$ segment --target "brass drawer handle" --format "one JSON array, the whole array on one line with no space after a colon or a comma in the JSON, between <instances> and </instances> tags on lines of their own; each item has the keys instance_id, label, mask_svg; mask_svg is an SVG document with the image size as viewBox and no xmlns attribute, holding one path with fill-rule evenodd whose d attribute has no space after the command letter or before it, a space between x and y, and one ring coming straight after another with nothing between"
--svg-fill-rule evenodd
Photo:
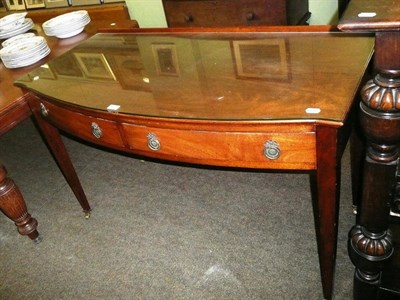
<instances>
[{"instance_id":1,"label":"brass drawer handle","mask_svg":"<svg viewBox=\"0 0 400 300\"><path fill-rule=\"evenodd\" d=\"M47 109L43 103L41 103L39 104L40 108L41 114L43 117L47 117L49 113L48 109Z\"/></svg>"},{"instance_id":2,"label":"brass drawer handle","mask_svg":"<svg viewBox=\"0 0 400 300\"><path fill-rule=\"evenodd\" d=\"M103 135L103 133L100 127L97 123L93 122L92 122L91 126L92 134L98 139L102 137Z\"/></svg>"},{"instance_id":3,"label":"brass drawer handle","mask_svg":"<svg viewBox=\"0 0 400 300\"><path fill-rule=\"evenodd\" d=\"M161 146L160 142L158 138L155 134L151 133L150 132L147 136L147 144L150 150L156 151L160 150Z\"/></svg>"},{"instance_id":4,"label":"brass drawer handle","mask_svg":"<svg viewBox=\"0 0 400 300\"><path fill-rule=\"evenodd\" d=\"M278 143L272 140L268 140L264 145L264 154L267 158L271 160L275 160L279 158L280 156L280 148Z\"/></svg>"}]
</instances>

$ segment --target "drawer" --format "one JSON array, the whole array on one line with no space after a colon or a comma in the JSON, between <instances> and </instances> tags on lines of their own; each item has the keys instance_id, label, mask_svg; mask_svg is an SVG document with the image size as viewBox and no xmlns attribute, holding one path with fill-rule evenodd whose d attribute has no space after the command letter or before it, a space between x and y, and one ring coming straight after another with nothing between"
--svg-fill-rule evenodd
<instances>
[{"instance_id":1,"label":"drawer","mask_svg":"<svg viewBox=\"0 0 400 300\"><path fill-rule=\"evenodd\" d=\"M172 0L163 0L165 13L169 27L184 27L191 26L195 27L202 26L245 26L268 25L287 25L286 0L246 0L244 4L243 1L221 0L188 1Z\"/></svg>"},{"instance_id":2,"label":"drawer","mask_svg":"<svg viewBox=\"0 0 400 300\"><path fill-rule=\"evenodd\" d=\"M226 132L181 130L157 128L127 124L122 124L126 141L131 151L144 155L176 161L223 166L258 168L285 169L299 169L308 170L315 169L316 163L316 142L314 133L280 133L275 131L270 133L250 132Z\"/></svg>"},{"instance_id":3,"label":"drawer","mask_svg":"<svg viewBox=\"0 0 400 300\"><path fill-rule=\"evenodd\" d=\"M36 109L40 110L45 119L61 130L88 141L107 146L119 149L125 147L116 122L100 118L95 118L70 109L64 108L45 101L38 101Z\"/></svg>"}]
</instances>

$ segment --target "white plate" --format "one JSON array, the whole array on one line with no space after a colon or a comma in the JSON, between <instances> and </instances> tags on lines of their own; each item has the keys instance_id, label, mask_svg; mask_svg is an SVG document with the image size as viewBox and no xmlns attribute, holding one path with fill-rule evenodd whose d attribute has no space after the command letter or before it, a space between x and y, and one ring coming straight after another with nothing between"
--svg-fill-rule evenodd
<instances>
[{"instance_id":1,"label":"white plate","mask_svg":"<svg viewBox=\"0 0 400 300\"><path fill-rule=\"evenodd\" d=\"M27 33L19 34L6 40L1 43L2 47L6 47L14 43L16 43L20 41L25 40L27 39L35 36L35 33L29 32L31 33Z\"/></svg>"},{"instance_id":2,"label":"white plate","mask_svg":"<svg viewBox=\"0 0 400 300\"><path fill-rule=\"evenodd\" d=\"M80 11L76 11L63 14L46 21L42 24L43 29L48 29L57 27L61 26L65 26L66 23L70 23L75 21L78 20L78 21L87 17L89 13L85 10L78 10Z\"/></svg>"},{"instance_id":3,"label":"white plate","mask_svg":"<svg viewBox=\"0 0 400 300\"><path fill-rule=\"evenodd\" d=\"M85 17L80 19L72 20L65 21L64 23L58 26L52 27L44 27L44 30L49 31L54 31L63 30L67 29L72 26L80 26L84 24L86 24L90 21L90 17L88 16Z\"/></svg>"},{"instance_id":4,"label":"white plate","mask_svg":"<svg viewBox=\"0 0 400 300\"><path fill-rule=\"evenodd\" d=\"M57 34L56 33L56 37L62 39L71 37L76 35L80 33L84 30L84 26L76 30L65 33Z\"/></svg>"},{"instance_id":5,"label":"white plate","mask_svg":"<svg viewBox=\"0 0 400 300\"><path fill-rule=\"evenodd\" d=\"M42 28L45 30L55 30L58 28L63 28L67 27L71 24L85 20L89 18L87 11L77 11L61 15L47 21L42 24Z\"/></svg>"},{"instance_id":6,"label":"white plate","mask_svg":"<svg viewBox=\"0 0 400 300\"><path fill-rule=\"evenodd\" d=\"M1 58L4 64L8 68L14 68L26 66L34 63L46 56L50 53L50 49L45 41L41 42L29 43L27 40L18 42L0 50ZM36 39L33 37L29 39Z\"/></svg>"},{"instance_id":7,"label":"white plate","mask_svg":"<svg viewBox=\"0 0 400 300\"><path fill-rule=\"evenodd\" d=\"M5 58L12 58L31 53L36 49L40 48L43 44L47 44L44 38L40 36L36 36L26 40L22 40L19 42L10 45L0 50L0 56L2 59Z\"/></svg>"},{"instance_id":8,"label":"white plate","mask_svg":"<svg viewBox=\"0 0 400 300\"><path fill-rule=\"evenodd\" d=\"M46 34L47 35L56 35L62 33L64 33L77 30L79 28L86 26L90 21L90 19L86 19L88 20L83 20L79 22L71 23L66 24L68 25L58 27L56 28L48 29L44 29L44 31Z\"/></svg>"},{"instance_id":9,"label":"white plate","mask_svg":"<svg viewBox=\"0 0 400 300\"><path fill-rule=\"evenodd\" d=\"M17 26L22 23L23 23L24 19L27 14L27 12L24 12L20 13L14 13L9 15L3 16L5 17L0 18L0 31L2 31L12 29L12 27Z\"/></svg>"},{"instance_id":10,"label":"white plate","mask_svg":"<svg viewBox=\"0 0 400 300\"><path fill-rule=\"evenodd\" d=\"M33 22L30 18L25 18L27 19L24 19L23 23L18 26L15 27L11 30L4 31L0 31L0 39L7 39L22 33L28 32L27 31L34 27L34 23Z\"/></svg>"},{"instance_id":11,"label":"white plate","mask_svg":"<svg viewBox=\"0 0 400 300\"><path fill-rule=\"evenodd\" d=\"M47 29L43 29L46 35L51 36L63 35L64 34L69 33L69 32L78 30L79 28L83 28L90 22L90 18L77 22L71 23L66 24L68 25L57 27L58 28Z\"/></svg>"},{"instance_id":12,"label":"white plate","mask_svg":"<svg viewBox=\"0 0 400 300\"><path fill-rule=\"evenodd\" d=\"M48 55L51 51L50 48L47 48L46 50L34 56L27 59L16 61L18 62L8 61L3 61L4 65L8 68L14 68L25 67L33 64L37 62Z\"/></svg>"},{"instance_id":13,"label":"white plate","mask_svg":"<svg viewBox=\"0 0 400 300\"><path fill-rule=\"evenodd\" d=\"M33 48L29 49L29 51L10 56L3 56L1 57L3 61L6 60L10 62L15 61L17 62L21 60L25 60L40 54L41 53L47 50L48 46L47 44L41 44Z\"/></svg>"},{"instance_id":14,"label":"white plate","mask_svg":"<svg viewBox=\"0 0 400 300\"><path fill-rule=\"evenodd\" d=\"M74 36L82 32L87 24L91 22L89 15L86 10L80 10L61 15L51 19L47 21L42 24L42 28L46 35L51 36L55 36L59 38L66 38Z\"/></svg>"}]
</instances>

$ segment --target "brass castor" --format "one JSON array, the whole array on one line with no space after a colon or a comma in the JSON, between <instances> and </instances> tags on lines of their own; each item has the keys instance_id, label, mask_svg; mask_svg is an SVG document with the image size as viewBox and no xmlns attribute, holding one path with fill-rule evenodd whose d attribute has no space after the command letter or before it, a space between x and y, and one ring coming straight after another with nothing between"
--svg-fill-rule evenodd
<instances>
[{"instance_id":1,"label":"brass castor","mask_svg":"<svg viewBox=\"0 0 400 300\"><path fill-rule=\"evenodd\" d=\"M84 216L87 221L90 217L91 215L91 213L89 212L84 212L85 216Z\"/></svg>"}]
</instances>

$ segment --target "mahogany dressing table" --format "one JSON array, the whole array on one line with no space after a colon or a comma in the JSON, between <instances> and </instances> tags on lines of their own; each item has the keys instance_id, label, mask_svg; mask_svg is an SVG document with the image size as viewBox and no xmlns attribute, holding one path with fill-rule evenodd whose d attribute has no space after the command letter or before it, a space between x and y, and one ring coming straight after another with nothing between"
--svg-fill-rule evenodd
<instances>
[{"instance_id":1,"label":"mahogany dressing table","mask_svg":"<svg viewBox=\"0 0 400 300\"><path fill-rule=\"evenodd\" d=\"M97 34L64 54L48 62L45 70L39 68L17 80L15 84L23 89L35 118L47 142L85 213L89 213L91 209L60 135L60 131L108 148L136 155L175 162L225 167L308 172L311 178L317 240L324 298L332 299L336 251L341 157L349 136L352 122L354 101L373 52L373 38L367 35L327 32L325 28L301 27L261 27L257 28L126 30L113 33ZM68 66L68 77L56 73Z\"/></svg>"},{"instance_id":2,"label":"mahogany dressing table","mask_svg":"<svg viewBox=\"0 0 400 300\"><path fill-rule=\"evenodd\" d=\"M375 32L375 49L374 62L375 76L365 84L361 91L360 116L361 126L365 135L367 144L363 179L362 196L359 200L357 223L350 232L348 245L350 257L356 268L354 279L354 298L362 300L375 299L400 299L400 234L398 217L400 217L400 167L399 162L400 140L400 2L391 0L352 0L339 25L340 30L352 32Z\"/></svg>"}]
</instances>

